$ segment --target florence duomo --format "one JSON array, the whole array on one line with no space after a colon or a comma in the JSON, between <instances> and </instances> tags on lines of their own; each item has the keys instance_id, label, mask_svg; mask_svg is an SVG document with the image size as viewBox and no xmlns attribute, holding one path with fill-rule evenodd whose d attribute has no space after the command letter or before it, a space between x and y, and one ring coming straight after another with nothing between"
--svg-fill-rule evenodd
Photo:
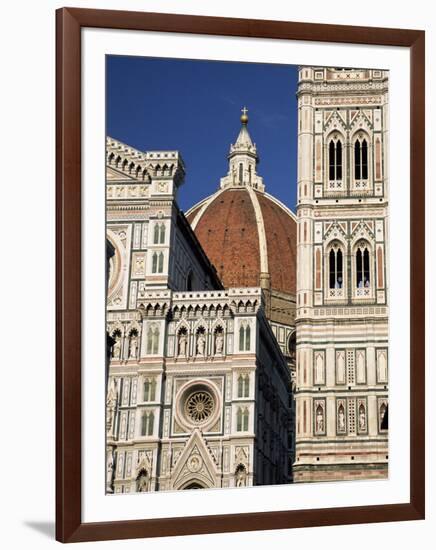
<instances>
[{"instance_id":1,"label":"florence duomo","mask_svg":"<svg viewBox=\"0 0 436 550\"><path fill-rule=\"evenodd\" d=\"M139 150L109 135L106 139L106 245L108 268L106 325L108 345L106 417L106 493L125 493L384 478L388 476L388 160L388 71L368 69L348 69L299 66L297 88L288 93L297 97L297 182L296 213L273 195L274 182L261 168L262 151L249 128L257 110L243 108L241 117L228 122L229 147L226 171L214 182L215 190L183 212L179 205L180 187L190 185L189 167L183 161L184 150Z\"/></svg>"}]
</instances>

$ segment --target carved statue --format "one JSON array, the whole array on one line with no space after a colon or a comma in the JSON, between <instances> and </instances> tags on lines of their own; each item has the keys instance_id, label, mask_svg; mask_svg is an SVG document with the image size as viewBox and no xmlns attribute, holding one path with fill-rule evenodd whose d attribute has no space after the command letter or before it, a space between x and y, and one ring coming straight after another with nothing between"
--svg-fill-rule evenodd
<instances>
[{"instance_id":1,"label":"carved statue","mask_svg":"<svg viewBox=\"0 0 436 550\"><path fill-rule=\"evenodd\" d=\"M132 334L130 338L130 345L129 354L129 358L136 358L137 354L138 342L138 338L136 334Z\"/></svg>"},{"instance_id":2,"label":"carved statue","mask_svg":"<svg viewBox=\"0 0 436 550\"><path fill-rule=\"evenodd\" d=\"M113 435L115 412L117 401L117 388L115 378L111 378L110 384L107 395L106 406L107 410L106 423L106 427L109 435Z\"/></svg>"},{"instance_id":3,"label":"carved statue","mask_svg":"<svg viewBox=\"0 0 436 550\"><path fill-rule=\"evenodd\" d=\"M241 487L246 486L247 480L247 475L246 470L244 466L240 465L237 469L236 471L235 478L235 486L237 487Z\"/></svg>"},{"instance_id":4,"label":"carved statue","mask_svg":"<svg viewBox=\"0 0 436 550\"><path fill-rule=\"evenodd\" d=\"M361 407L359 413L359 428L361 431L365 431L366 429L366 416L365 411L363 407Z\"/></svg>"},{"instance_id":5,"label":"carved statue","mask_svg":"<svg viewBox=\"0 0 436 550\"><path fill-rule=\"evenodd\" d=\"M107 455L107 459L106 482L106 492L109 493L113 493L113 488L114 466L114 457L113 448L112 448L108 450Z\"/></svg>"},{"instance_id":6,"label":"carved statue","mask_svg":"<svg viewBox=\"0 0 436 550\"><path fill-rule=\"evenodd\" d=\"M179 334L178 345L178 354L181 355L186 356L187 344L187 336L185 333L181 333Z\"/></svg>"},{"instance_id":7,"label":"carved statue","mask_svg":"<svg viewBox=\"0 0 436 550\"><path fill-rule=\"evenodd\" d=\"M317 409L316 418L316 431L321 434L324 430L324 414L323 410L321 406L320 405Z\"/></svg>"},{"instance_id":8,"label":"carved statue","mask_svg":"<svg viewBox=\"0 0 436 550\"><path fill-rule=\"evenodd\" d=\"M147 492L149 489L149 478L147 472L143 470L140 474L137 479L137 492Z\"/></svg>"},{"instance_id":9,"label":"carved statue","mask_svg":"<svg viewBox=\"0 0 436 550\"><path fill-rule=\"evenodd\" d=\"M345 416L343 407L341 407L339 408L338 417L338 423L339 431L345 431Z\"/></svg>"},{"instance_id":10,"label":"carved statue","mask_svg":"<svg viewBox=\"0 0 436 550\"><path fill-rule=\"evenodd\" d=\"M197 341L197 354L200 355L204 355L205 350L206 340L205 335L202 333L201 332L198 336Z\"/></svg>"},{"instance_id":11,"label":"carved statue","mask_svg":"<svg viewBox=\"0 0 436 550\"><path fill-rule=\"evenodd\" d=\"M112 352L112 357L115 359L120 359L121 349L121 339L120 335L117 334L115 337L115 341Z\"/></svg>"},{"instance_id":12,"label":"carved statue","mask_svg":"<svg viewBox=\"0 0 436 550\"><path fill-rule=\"evenodd\" d=\"M222 332L217 332L215 340L215 353L218 354L222 354L223 350L224 338Z\"/></svg>"}]
</instances>

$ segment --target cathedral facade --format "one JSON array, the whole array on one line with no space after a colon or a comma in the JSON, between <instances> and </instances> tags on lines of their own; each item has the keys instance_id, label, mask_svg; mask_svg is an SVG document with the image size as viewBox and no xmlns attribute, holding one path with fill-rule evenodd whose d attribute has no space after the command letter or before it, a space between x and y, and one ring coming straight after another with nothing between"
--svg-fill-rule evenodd
<instances>
[{"instance_id":1,"label":"cathedral facade","mask_svg":"<svg viewBox=\"0 0 436 550\"><path fill-rule=\"evenodd\" d=\"M298 99L298 232L297 309L296 458L294 466L294 481L306 481L382 478L387 476L388 456L387 416L388 404L388 161L388 74L384 71L303 67L299 70Z\"/></svg>"},{"instance_id":2,"label":"cathedral facade","mask_svg":"<svg viewBox=\"0 0 436 550\"><path fill-rule=\"evenodd\" d=\"M271 299L260 284L260 272L253 272L238 286L239 274L234 270L232 284L225 286L176 201L177 192L184 179L184 166L180 155L173 151L141 152L111 138L107 138L107 238L110 251L107 310L107 330L111 344L109 360L107 399L107 493L120 493L290 483L291 477L292 376L288 361L282 350L287 346L285 324L271 326L268 315ZM260 218L246 219L247 234L252 234ZM227 188L242 191L246 183L238 179ZM258 182L255 167L257 155L250 153L253 160L252 182ZM248 134L244 122L237 144ZM261 276L269 282L270 274L266 269ZM296 301L292 295L288 310ZM275 335L280 332L281 346ZM262 252L266 263L266 246Z\"/></svg>"}]
</instances>

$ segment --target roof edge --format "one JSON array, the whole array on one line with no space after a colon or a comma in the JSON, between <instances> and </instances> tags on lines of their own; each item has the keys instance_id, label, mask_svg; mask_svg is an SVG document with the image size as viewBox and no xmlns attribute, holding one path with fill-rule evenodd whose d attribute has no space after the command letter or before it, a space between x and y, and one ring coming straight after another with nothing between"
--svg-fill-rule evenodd
<instances>
[{"instance_id":1,"label":"roof edge","mask_svg":"<svg viewBox=\"0 0 436 550\"><path fill-rule=\"evenodd\" d=\"M294 221L297 222L297 217L295 213L283 203L278 199L272 195L268 193L264 192L263 195L267 197L280 207L288 214L289 214Z\"/></svg>"}]
</instances>

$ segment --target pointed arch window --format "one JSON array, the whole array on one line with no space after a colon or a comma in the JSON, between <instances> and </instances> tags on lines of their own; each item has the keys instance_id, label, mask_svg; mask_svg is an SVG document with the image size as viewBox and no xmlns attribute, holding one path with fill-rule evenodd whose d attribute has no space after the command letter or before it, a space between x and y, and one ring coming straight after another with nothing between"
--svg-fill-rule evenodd
<instances>
[{"instance_id":1,"label":"pointed arch window","mask_svg":"<svg viewBox=\"0 0 436 550\"><path fill-rule=\"evenodd\" d=\"M342 164L343 166L342 157L342 142L338 139L331 139L329 146L329 180L333 181L342 180Z\"/></svg>"},{"instance_id":2,"label":"pointed arch window","mask_svg":"<svg viewBox=\"0 0 436 550\"><path fill-rule=\"evenodd\" d=\"M368 179L368 144L366 139L358 138L355 142L354 148L355 180L364 180Z\"/></svg>"},{"instance_id":3,"label":"pointed arch window","mask_svg":"<svg viewBox=\"0 0 436 550\"><path fill-rule=\"evenodd\" d=\"M370 256L369 252L368 247L365 243L360 243L356 251L355 259L356 263L356 288L370 288L371 284L370 271Z\"/></svg>"},{"instance_id":4,"label":"pointed arch window","mask_svg":"<svg viewBox=\"0 0 436 550\"><path fill-rule=\"evenodd\" d=\"M336 244L331 247L328 257L329 271L329 289L339 289L343 288L343 254L341 248Z\"/></svg>"},{"instance_id":5,"label":"pointed arch window","mask_svg":"<svg viewBox=\"0 0 436 550\"><path fill-rule=\"evenodd\" d=\"M239 350L242 351L250 351L250 346L251 332L250 325L246 324L248 325L241 325L239 331Z\"/></svg>"}]
</instances>

